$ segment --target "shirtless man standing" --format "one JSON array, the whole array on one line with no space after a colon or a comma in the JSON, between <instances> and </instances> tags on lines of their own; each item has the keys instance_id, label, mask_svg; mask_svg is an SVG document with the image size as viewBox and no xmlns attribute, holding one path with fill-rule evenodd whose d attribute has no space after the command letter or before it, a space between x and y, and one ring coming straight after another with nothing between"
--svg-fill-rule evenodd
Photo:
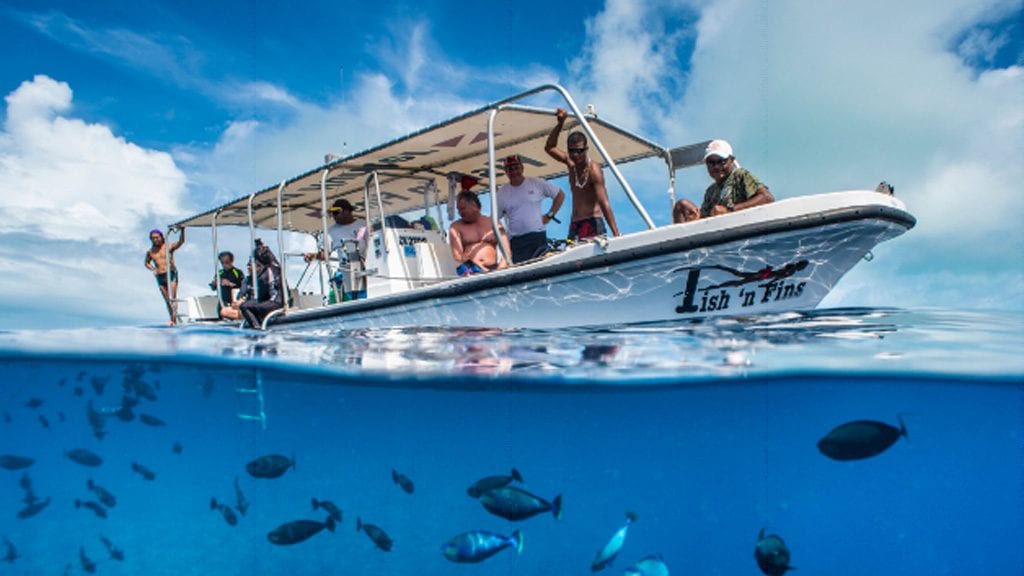
<instances>
[{"instance_id":1,"label":"shirtless man standing","mask_svg":"<svg viewBox=\"0 0 1024 576\"><path fill-rule=\"evenodd\" d=\"M556 112L556 124L549 135L545 148L547 153L554 159L567 165L572 196L572 212L568 238L574 241L590 238L607 233L605 226L606 221L614 236L618 236L619 232L609 202L602 169L598 163L591 161L587 155L588 145L586 136L583 132L575 131L569 134L567 141L567 152L557 148L558 138L568 114L566 110L558 108Z\"/></svg>"},{"instance_id":2,"label":"shirtless man standing","mask_svg":"<svg viewBox=\"0 0 1024 576\"><path fill-rule=\"evenodd\" d=\"M461 219L450 224L449 241L454 260L459 264L457 271L460 277L506 267L507 263L498 257L497 244L490 218L481 214L481 204L475 192L464 190L458 194L456 207ZM501 242L507 254L511 254L507 239L503 229L501 229Z\"/></svg>"},{"instance_id":3,"label":"shirtless man standing","mask_svg":"<svg viewBox=\"0 0 1024 576\"><path fill-rule=\"evenodd\" d=\"M166 248L163 231L155 229L150 232L151 248L146 252L145 265L155 276L156 281L163 297L170 317L170 325L177 324L177 319L173 303L177 296L178 273L173 258L173 253L182 246L185 240L185 233L182 227L178 241ZM168 274L168 252L170 256L170 274ZM170 276L170 284L168 287L168 276Z\"/></svg>"}]
</instances>

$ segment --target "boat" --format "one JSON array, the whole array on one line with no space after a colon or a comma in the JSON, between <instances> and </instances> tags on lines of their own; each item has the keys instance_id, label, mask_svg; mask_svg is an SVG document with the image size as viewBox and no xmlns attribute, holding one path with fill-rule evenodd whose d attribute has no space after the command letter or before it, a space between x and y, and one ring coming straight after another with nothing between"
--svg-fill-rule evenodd
<instances>
[{"instance_id":1,"label":"boat","mask_svg":"<svg viewBox=\"0 0 1024 576\"><path fill-rule=\"evenodd\" d=\"M210 228L216 249L218 226L245 226L254 240L259 230L276 232L280 248L286 232L310 234L329 253L327 206L343 197L368 224L364 262L314 262L319 272L303 271L303 279L320 277L318 290L291 289L289 303L267 317L261 328L271 330L325 330L413 326L514 328L535 329L691 320L720 315L756 315L814 309L851 267L870 256L876 244L896 237L915 226L915 219L896 196L873 190L850 190L783 199L762 206L680 224L656 226L618 166L649 158L661 158L673 201L676 171L702 165L706 141L673 148L664 147L580 108L566 89L550 83L506 98L381 145L343 157L329 157L317 168L173 224L172 228ZM477 179L490 198L490 213L497 228L496 192L501 175L496 159L515 153L521 155L529 176L550 179L566 176L567 168L546 155L543 145L554 123L555 110L521 103L540 94L563 100L570 116L566 129L582 129L647 229L563 246L538 259L483 274L459 277L442 227L443 211L452 207L457 182L465 174ZM365 286L365 298L334 303L326 280L339 265ZM218 295L186 298L188 319L215 320ZM407 226L393 217L401 215L424 225ZM296 254L285 254L282 263L286 279L288 263ZM609 177L609 196L617 192Z\"/></svg>"}]
</instances>

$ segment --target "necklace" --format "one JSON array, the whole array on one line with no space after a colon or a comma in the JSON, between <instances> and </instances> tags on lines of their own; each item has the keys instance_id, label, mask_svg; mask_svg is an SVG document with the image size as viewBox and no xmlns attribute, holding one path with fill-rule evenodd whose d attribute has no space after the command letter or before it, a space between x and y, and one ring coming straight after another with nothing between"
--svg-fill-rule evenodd
<instances>
[{"instance_id":1,"label":"necklace","mask_svg":"<svg viewBox=\"0 0 1024 576\"><path fill-rule=\"evenodd\" d=\"M590 164L589 157L585 157L584 170L584 174L582 178L579 175L578 170L574 167L572 172L574 178L576 188L584 188L587 184L589 180L589 168Z\"/></svg>"}]
</instances>

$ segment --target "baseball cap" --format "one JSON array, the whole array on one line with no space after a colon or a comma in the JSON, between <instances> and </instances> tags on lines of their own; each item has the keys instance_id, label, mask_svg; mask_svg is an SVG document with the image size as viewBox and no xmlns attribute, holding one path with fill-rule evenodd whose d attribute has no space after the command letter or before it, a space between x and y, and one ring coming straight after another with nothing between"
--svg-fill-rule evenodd
<instances>
[{"instance_id":1,"label":"baseball cap","mask_svg":"<svg viewBox=\"0 0 1024 576\"><path fill-rule=\"evenodd\" d=\"M507 156L504 160L504 166L517 165L522 165L522 161L519 154L514 154Z\"/></svg>"},{"instance_id":2,"label":"baseball cap","mask_svg":"<svg viewBox=\"0 0 1024 576\"><path fill-rule=\"evenodd\" d=\"M347 211L354 211L353 205L347 200L343 198L335 200L332 206L328 211L333 213L344 210Z\"/></svg>"},{"instance_id":3,"label":"baseball cap","mask_svg":"<svg viewBox=\"0 0 1024 576\"><path fill-rule=\"evenodd\" d=\"M721 158L728 158L733 156L733 150L730 144L724 140L713 140L708 145L705 150L704 158L705 162L710 156L717 156Z\"/></svg>"}]
</instances>

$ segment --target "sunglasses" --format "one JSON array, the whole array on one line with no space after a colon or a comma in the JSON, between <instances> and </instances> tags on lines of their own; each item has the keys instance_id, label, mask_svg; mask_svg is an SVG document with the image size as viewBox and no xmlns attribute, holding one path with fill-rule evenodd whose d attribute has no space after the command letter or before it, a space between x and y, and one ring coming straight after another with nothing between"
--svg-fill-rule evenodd
<instances>
[{"instance_id":1,"label":"sunglasses","mask_svg":"<svg viewBox=\"0 0 1024 576\"><path fill-rule=\"evenodd\" d=\"M581 154L585 152L589 148L585 147L582 147L578 148L568 148L568 152L572 154Z\"/></svg>"},{"instance_id":2,"label":"sunglasses","mask_svg":"<svg viewBox=\"0 0 1024 576\"><path fill-rule=\"evenodd\" d=\"M705 161L706 165L715 167L724 165L732 158L730 157L726 158L710 158Z\"/></svg>"}]
</instances>

